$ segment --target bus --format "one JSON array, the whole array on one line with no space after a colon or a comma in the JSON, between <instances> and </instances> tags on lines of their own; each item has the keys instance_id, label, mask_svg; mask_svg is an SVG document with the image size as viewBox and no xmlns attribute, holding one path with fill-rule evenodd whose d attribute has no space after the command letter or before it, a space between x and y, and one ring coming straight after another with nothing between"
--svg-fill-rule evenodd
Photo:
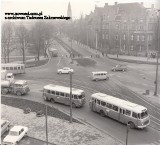
<instances>
[{"instance_id":1,"label":"bus","mask_svg":"<svg viewBox=\"0 0 160 145\"><path fill-rule=\"evenodd\" d=\"M109 78L109 77L106 71L98 71L96 72L92 72L92 79L93 81L104 80L108 80Z\"/></svg>"},{"instance_id":2,"label":"bus","mask_svg":"<svg viewBox=\"0 0 160 145\"><path fill-rule=\"evenodd\" d=\"M58 57L58 53L57 49L51 48L50 47L49 51L51 55L51 57Z\"/></svg>"},{"instance_id":3,"label":"bus","mask_svg":"<svg viewBox=\"0 0 160 145\"><path fill-rule=\"evenodd\" d=\"M66 105L70 105L70 87L66 87L52 84L50 84L43 87L43 96L44 100L48 101L52 101L50 102L54 103L56 102L61 103ZM82 107L85 103L85 94L83 90L79 89L72 88L72 105L74 108L78 107Z\"/></svg>"},{"instance_id":4,"label":"bus","mask_svg":"<svg viewBox=\"0 0 160 145\"><path fill-rule=\"evenodd\" d=\"M144 107L140 105L124 100L105 94L101 93L94 93L93 95L92 93L89 103L90 107L92 111L100 113L101 116L107 116L125 124L129 124L130 126L130 128L143 128L147 127L150 123L150 118L147 111L147 108Z\"/></svg>"},{"instance_id":5,"label":"bus","mask_svg":"<svg viewBox=\"0 0 160 145\"><path fill-rule=\"evenodd\" d=\"M13 63L5 63L1 64L1 70L7 70L8 73L18 74L22 74L25 73L25 64Z\"/></svg>"}]
</instances>

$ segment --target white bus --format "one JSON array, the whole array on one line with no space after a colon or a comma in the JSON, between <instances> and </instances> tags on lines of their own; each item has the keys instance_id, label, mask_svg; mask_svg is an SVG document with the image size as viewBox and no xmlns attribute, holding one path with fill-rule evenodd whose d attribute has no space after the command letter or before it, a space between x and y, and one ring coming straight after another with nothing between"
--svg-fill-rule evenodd
<instances>
[{"instance_id":1,"label":"white bus","mask_svg":"<svg viewBox=\"0 0 160 145\"><path fill-rule=\"evenodd\" d=\"M53 103L57 102L60 103L67 105L70 105L70 88L68 87L60 86L52 84L51 84L44 86L43 91L43 96L44 100L47 100L52 102ZM85 103L85 94L83 90L72 88L72 106L75 107L82 107Z\"/></svg>"},{"instance_id":2,"label":"white bus","mask_svg":"<svg viewBox=\"0 0 160 145\"><path fill-rule=\"evenodd\" d=\"M19 74L25 73L25 65L24 64L12 63L5 63L1 64L1 70L7 70L8 73Z\"/></svg>"},{"instance_id":3,"label":"white bus","mask_svg":"<svg viewBox=\"0 0 160 145\"><path fill-rule=\"evenodd\" d=\"M109 77L106 71L98 71L96 72L92 72L92 79L93 81L104 80L108 80L109 78Z\"/></svg>"},{"instance_id":4,"label":"white bus","mask_svg":"<svg viewBox=\"0 0 160 145\"><path fill-rule=\"evenodd\" d=\"M144 107L140 105L127 101L111 96L101 93L96 93L91 95L90 101L89 103L91 110L97 112L101 114L101 116L108 116L125 124L130 124L130 127L133 128L144 128L150 124L150 120L149 116L147 112L147 108Z\"/></svg>"}]
</instances>

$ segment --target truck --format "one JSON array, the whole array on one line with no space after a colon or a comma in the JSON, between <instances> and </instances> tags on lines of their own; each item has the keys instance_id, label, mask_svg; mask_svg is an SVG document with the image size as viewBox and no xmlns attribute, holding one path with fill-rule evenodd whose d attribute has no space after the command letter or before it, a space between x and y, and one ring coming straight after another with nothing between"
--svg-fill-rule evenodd
<instances>
[{"instance_id":1,"label":"truck","mask_svg":"<svg viewBox=\"0 0 160 145\"><path fill-rule=\"evenodd\" d=\"M7 71L5 70L1 70L1 94L5 95L9 93L16 94L18 96L22 96L20 95L26 94L30 91L29 87L27 83L27 81L23 80L15 80L14 77L13 73L7 73Z\"/></svg>"}]
</instances>

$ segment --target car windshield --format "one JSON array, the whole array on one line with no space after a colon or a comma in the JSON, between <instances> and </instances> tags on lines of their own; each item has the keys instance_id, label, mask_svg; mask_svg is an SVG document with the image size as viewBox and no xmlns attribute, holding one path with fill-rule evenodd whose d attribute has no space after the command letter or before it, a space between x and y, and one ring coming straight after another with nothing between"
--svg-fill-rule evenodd
<instances>
[{"instance_id":1,"label":"car windshield","mask_svg":"<svg viewBox=\"0 0 160 145\"><path fill-rule=\"evenodd\" d=\"M9 134L10 135L14 136L18 136L18 132L14 131L10 131Z\"/></svg>"},{"instance_id":2,"label":"car windshield","mask_svg":"<svg viewBox=\"0 0 160 145\"><path fill-rule=\"evenodd\" d=\"M148 114L147 110L141 113L141 119L142 119L148 116Z\"/></svg>"}]
</instances>

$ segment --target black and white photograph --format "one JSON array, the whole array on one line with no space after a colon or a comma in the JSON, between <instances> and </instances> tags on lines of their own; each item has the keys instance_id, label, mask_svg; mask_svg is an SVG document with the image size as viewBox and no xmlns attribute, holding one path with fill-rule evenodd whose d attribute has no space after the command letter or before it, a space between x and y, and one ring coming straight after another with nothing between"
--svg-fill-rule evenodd
<instances>
[{"instance_id":1,"label":"black and white photograph","mask_svg":"<svg viewBox=\"0 0 160 145\"><path fill-rule=\"evenodd\" d=\"M1 104L0 108L1 118L1 145L160 145L160 0L1 0L1 47L0 51L1 55Z\"/></svg>"}]
</instances>

